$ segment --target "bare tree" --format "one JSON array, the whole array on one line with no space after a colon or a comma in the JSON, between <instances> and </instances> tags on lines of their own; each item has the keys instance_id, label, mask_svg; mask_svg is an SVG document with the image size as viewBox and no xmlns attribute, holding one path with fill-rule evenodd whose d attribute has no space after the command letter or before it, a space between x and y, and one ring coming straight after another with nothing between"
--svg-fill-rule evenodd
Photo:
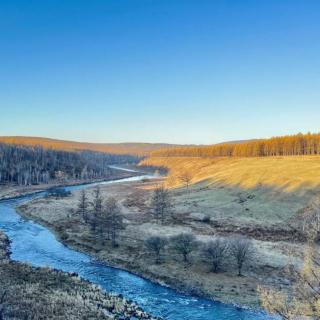
<instances>
[{"instance_id":1,"label":"bare tree","mask_svg":"<svg viewBox=\"0 0 320 320\"><path fill-rule=\"evenodd\" d=\"M5 144L0 142L0 183L13 183L26 186L35 184L48 183L53 180L57 181L59 180L64 181L70 179L88 179L107 178L110 174L110 169L108 165L112 163L116 163L131 162L137 160L137 156L111 154L89 151L83 151L75 152L49 149L36 146L32 146Z\"/></svg>"},{"instance_id":2,"label":"bare tree","mask_svg":"<svg viewBox=\"0 0 320 320\"><path fill-rule=\"evenodd\" d=\"M192 233L181 233L181 234L171 237L171 244L173 249L177 252L183 256L183 261L185 262L189 262L189 256L191 252L197 248L198 244L195 237Z\"/></svg>"},{"instance_id":3,"label":"bare tree","mask_svg":"<svg viewBox=\"0 0 320 320\"><path fill-rule=\"evenodd\" d=\"M87 192L83 189L81 192L81 193L78 205L77 212L82 218L86 224L88 221L88 210L89 204L88 199L86 193Z\"/></svg>"},{"instance_id":4,"label":"bare tree","mask_svg":"<svg viewBox=\"0 0 320 320\"><path fill-rule=\"evenodd\" d=\"M192 180L192 175L189 170L188 172L187 170L185 171L184 172L180 174L179 179L184 185L185 186L187 190L189 190L189 186Z\"/></svg>"},{"instance_id":5,"label":"bare tree","mask_svg":"<svg viewBox=\"0 0 320 320\"><path fill-rule=\"evenodd\" d=\"M242 276L242 271L244 263L250 258L252 251L252 244L250 240L242 237L235 237L234 239L230 240L229 245L229 249L231 254L234 258L235 259L238 271L238 276Z\"/></svg>"},{"instance_id":6,"label":"bare tree","mask_svg":"<svg viewBox=\"0 0 320 320\"><path fill-rule=\"evenodd\" d=\"M160 218L162 223L163 223L167 215L168 216L172 211L172 204L170 195L168 189L166 189L163 185L156 188L153 193L151 204L153 212L159 222Z\"/></svg>"},{"instance_id":7,"label":"bare tree","mask_svg":"<svg viewBox=\"0 0 320 320\"><path fill-rule=\"evenodd\" d=\"M270 313L272 313L280 315L282 319L289 320L300 319L320 319L320 255L318 246L316 242L319 238L319 220L318 211L316 210L305 220L302 221L303 226L303 230L308 241L307 247L304 253L304 262L303 267L298 269L291 265L288 269L290 273L290 277L294 276L294 280L295 284L290 293L286 293L273 289L263 287L259 287L258 289L263 307Z\"/></svg>"},{"instance_id":8,"label":"bare tree","mask_svg":"<svg viewBox=\"0 0 320 320\"><path fill-rule=\"evenodd\" d=\"M220 270L223 260L224 259L227 252L228 246L228 244L226 240L218 238L217 238L213 240L204 245L203 252L205 259L209 262L211 266L211 270L216 273Z\"/></svg>"},{"instance_id":9,"label":"bare tree","mask_svg":"<svg viewBox=\"0 0 320 320\"><path fill-rule=\"evenodd\" d=\"M167 244L167 238L162 236L151 236L145 240L144 244L148 251L152 252L155 256L155 262L156 264L160 264L161 262L161 254L163 250L164 252L165 247Z\"/></svg>"},{"instance_id":10,"label":"bare tree","mask_svg":"<svg viewBox=\"0 0 320 320\"><path fill-rule=\"evenodd\" d=\"M111 197L110 197L105 203L106 223L108 233L108 237L111 238L113 248L114 247L118 246L117 245L116 239L119 231L124 228L123 217L121 213L120 209L115 199Z\"/></svg>"},{"instance_id":11,"label":"bare tree","mask_svg":"<svg viewBox=\"0 0 320 320\"><path fill-rule=\"evenodd\" d=\"M90 224L93 231L95 231L98 224L101 219L102 215L103 205L103 200L101 194L101 192L99 186L97 186L94 190L93 200L91 204L92 206L92 213L90 217Z\"/></svg>"}]
</instances>

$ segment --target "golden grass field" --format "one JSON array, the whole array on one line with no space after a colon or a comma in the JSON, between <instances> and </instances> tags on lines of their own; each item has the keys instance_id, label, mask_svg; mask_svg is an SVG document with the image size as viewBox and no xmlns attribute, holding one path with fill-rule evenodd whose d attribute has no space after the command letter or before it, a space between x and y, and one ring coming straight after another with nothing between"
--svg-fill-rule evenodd
<instances>
[{"instance_id":1,"label":"golden grass field","mask_svg":"<svg viewBox=\"0 0 320 320\"><path fill-rule=\"evenodd\" d=\"M245 158L206 158L184 157L153 157L143 160L139 165L166 167L169 171L167 182L168 186L173 187L180 187L183 183L179 177L185 172L189 172L192 178L191 183L193 184L206 181L209 184L223 184L229 186L237 186L246 189L261 187L275 188L287 192L298 191L303 192L320 186L320 156L287 156L285 157Z\"/></svg>"}]
</instances>

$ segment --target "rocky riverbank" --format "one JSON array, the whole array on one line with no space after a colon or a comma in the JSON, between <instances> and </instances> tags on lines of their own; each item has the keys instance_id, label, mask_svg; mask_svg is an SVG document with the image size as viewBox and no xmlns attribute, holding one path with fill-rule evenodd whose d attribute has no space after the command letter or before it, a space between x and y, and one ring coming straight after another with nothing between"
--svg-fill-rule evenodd
<instances>
[{"instance_id":1,"label":"rocky riverbank","mask_svg":"<svg viewBox=\"0 0 320 320\"><path fill-rule=\"evenodd\" d=\"M6 235L0 231L0 311L1 319L43 319L43 314L48 319L93 319L138 319L155 320L159 319L148 314L135 304L125 299L121 295L105 293L97 286L93 285L82 279L76 274L65 273L49 268L40 268L32 267L26 264L14 262L10 260L10 243Z\"/></svg>"}]
</instances>

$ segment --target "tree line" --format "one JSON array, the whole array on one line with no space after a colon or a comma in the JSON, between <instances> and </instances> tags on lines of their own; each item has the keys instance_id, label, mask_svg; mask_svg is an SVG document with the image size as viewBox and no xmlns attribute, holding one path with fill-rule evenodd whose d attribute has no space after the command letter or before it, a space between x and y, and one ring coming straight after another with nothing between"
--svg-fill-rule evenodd
<instances>
[{"instance_id":1,"label":"tree line","mask_svg":"<svg viewBox=\"0 0 320 320\"><path fill-rule=\"evenodd\" d=\"M177 156L190 157L229 157L233 156L242 157L254 157L277 156L309 155L320 155L320 134L301 134L291 135L251 141L240 143L220 144L208 146L182 147L158 150L151 153L151 157L173 157Z\"/></svg>"},{"instance_id":2,"label":"tree line","mask_svg":"<svg viewBox=\"0 0 320 320\"><path fill-rule=\"evenodd\" d=\"M88 151L72 152L49 149L45 149L41 147L37 147L13 145L0 143L0 184L11 183L19 185L29 185L45 183L46 184L59 178L70 179L89 179L106 178L110 173L109 164L118 164L132 162L136 162L138 158L131 155L120 155L110 154Z\"/></svg>"}]
</instances>

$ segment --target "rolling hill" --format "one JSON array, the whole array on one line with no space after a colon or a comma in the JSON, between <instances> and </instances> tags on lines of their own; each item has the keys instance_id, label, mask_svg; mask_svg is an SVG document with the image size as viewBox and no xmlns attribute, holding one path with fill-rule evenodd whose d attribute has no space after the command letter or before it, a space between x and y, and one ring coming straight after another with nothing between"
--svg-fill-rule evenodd
<instances>
[{"instance_id":1,"label":"rolling hill","mask_svg":"<svg viewBox=\"0 0 320 320\"><path fill-rule=\"evenodd\" d=\"M186 172L190 175L191 184L195 184L204 181L208 184L217 184L227 186L240 187L243 189L252 189L261 186L278 190L283 192L315 190L320 187L320 156L280 156L276 157L220 157L212 158L190 157L153 157L145 159L139 164L147 166L161 167L166 168L169 172L167 181L168 185L175 187L181 187L184 183L182 177Z\"/></svg>"},{"instance_id":2,"label":"rolling hill","mask_svg":"<svg viewBox=\"0 0 320 320\"><path fill-rule=\"evenodd\" d=\"M18 145L35 146L40 146L44 148L49 148L58 150L71 151L75 151L86 150L106 153L119 154L130 154L134 155L143 156L147 155L151 152L164 148L169 149L173 147L178 147L179 145L159 143L97 143L79 142L38 137L14 136L2 136L0 139L0 143L14 144Z\"/></svg>"}]
</instances>

